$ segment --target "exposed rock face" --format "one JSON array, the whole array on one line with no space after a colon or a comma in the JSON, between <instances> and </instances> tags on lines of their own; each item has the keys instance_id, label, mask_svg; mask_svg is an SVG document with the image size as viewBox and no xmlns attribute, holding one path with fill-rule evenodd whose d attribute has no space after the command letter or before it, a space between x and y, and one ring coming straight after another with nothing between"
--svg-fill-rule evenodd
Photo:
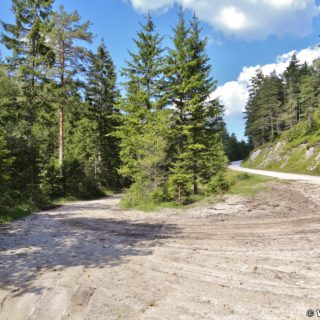
<instances>
[{"instance_id":1,"label":"exposed rock face","mask_svg":"<svg viewBox=\"0 0 320 320\"><path fill-rule=\"evenodd\" d=\"M285 141L280 141L273 145L268 144L253 151L248 160L244 162L243 166L252 168L283 171L288 172L320 174L320 145L316 145L310 147L306 144L302 144L294 147L292 147Z\"/></svg>"}]
</instances>

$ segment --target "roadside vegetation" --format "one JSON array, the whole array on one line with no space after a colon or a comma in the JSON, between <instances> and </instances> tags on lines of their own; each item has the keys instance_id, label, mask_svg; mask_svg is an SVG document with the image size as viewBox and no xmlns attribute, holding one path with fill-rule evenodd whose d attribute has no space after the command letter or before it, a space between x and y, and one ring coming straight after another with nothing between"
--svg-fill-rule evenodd
<instances>
[{"instance_id":1,"label":"roadside vegetation","mask_svg":"<svg viewBox=\"0 0 320 320\"><path fill-rule=\"evenodd\" d=\"M320 116L319 111L315 111L312 115L312 121L313 123L312 130L309 129L309 125L307 121L302 121L283 133L276 139L255 149L251 156L241 165L245 167L275 171L297 173L312 175L320 175Z\"/></svg>"},{"instance_id":2,"label":"roadside vegetation","mask_svg":"<svg viewBox=\"0 0 320 320\"><path fill-rule=\"evenodd\" d=\"M320 80L320 60L316 59L311 66L299 60L294 53L288 66L282 75L277 74L274 72L269 75L264 75L261 70L257 70L255 77L251 78L250 96L246 106L246 134L250 142L255 148L250 157L244 162L242 166L253 168L276 171L320 175L320 92L319 88Z\"/></svg>"},{"instance_id":3,"label":"roadside vegetation","mask_svg":"<svg viewBox=\"0 0 320 320\"><path fill-rule=\"evenodd\" d=\"M276 179L272 178L258 175L237 172L229 170L226 177L227 181L228 181L229 187L228 193L233 194L248 196L254 195L258 192L269 189L265 184L270 181L274 181Z\"/></svg>"},{"instance_id":4,"label":"roadside vegetation","mask_svg":"<svg viewBox=\"0 0 320 320\"><path fill-rule=\"evenodd\" d=\"M290 142L296 138L315 133L319 130L319 112L320 92L319 88L320 80L320 59L316 59L311 66L303 62L298 60L296 54L293 54L290 62L284 73L280 75L274 72L269 75L264 75L260 69L256 70L256 75L251 79L250 88L250 96L246 105L246 134L253 146L257 148L270 142L274 142L285 133Z\"/></svg>"},{"instance_id":5,"label":"roadside vegetation","mask_svg":"<svg viewBox=\"0 0 320 320\"><path fill-rule=\"evenodd\" d=\"M89 199L104 196L106 190L126 191L122 205L128 207L148 208L155 206L181 206L226 189L225 171L228 159L235 160L248 153L248 145L227 132L223 117L223 107L217 99L211 99L211 93L216 89L216 81L212 76L211 63L207 55L207 39L203 37L200 23L196 15L187 20L182 9L170 35L160 35L151 15L147 15L141 24L134 40L135 47L129 54L129 58L121 72L123 83L118 83L116 68L106 44L102 40L95 50L90 50L93 37L89 21L83 21L76 11L68 12L61 5L57 10L53 9L54 0L26 1L12 0L12 12L15 18L12 23L1 22L1 42L6 48L6 56L0 58L0 216L6 221L56 204L58 199ZM163 43L165 36L172 40L168 49Z\"/></svg>"},{"instance_id":6,"label":"roadside vegetation","mask_svg":"<svg viewBox=\"0 0 320 320\"><path fill-rule=\"evenodd\" d=\"M219 201L220 197L227 194L231 194L245 196L252 196L261 191L267 191L268 189L267 182L274 181L277 179L258 175L238 172L227 169L224 175L223 184L219 183L215 184L220 187L217 188L213 194L203 194L192 197L191 196L185 204L180 204L173 201L161 202L157 202L152 199L145 198L136 202L133 202L135 198L132 198L132 193L125 194L122 200L121 204L123 208L133 208L147 212L151 212L167 208L175 208L180 209L187 205L187 206L199 203L208 203ZM136 197L140 200L141 195Z\"/></svg>"}]
</instances>

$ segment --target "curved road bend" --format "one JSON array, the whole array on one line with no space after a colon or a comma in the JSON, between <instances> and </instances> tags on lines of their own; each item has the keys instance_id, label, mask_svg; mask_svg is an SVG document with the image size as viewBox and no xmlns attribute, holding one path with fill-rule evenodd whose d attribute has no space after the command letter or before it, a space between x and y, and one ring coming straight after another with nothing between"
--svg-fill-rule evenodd
<instances>
[{"instance_id":1,"label":"curved road bend","mask_svg":"<svg viewBox=\"0 0 320 320\"><path fill-rule=\"evenodd\" d=\"M261 170L245 168L241 167L241 165L242 161L235 161L237 162L233 162L227 167L230 169L236 171L245 172L254 174L267 176L277 178L283 180L301 181L302 182L315 184L320 185L320 176L315 176L300 174L287 173L270 171Z\"/></svg>"}]
</instances>

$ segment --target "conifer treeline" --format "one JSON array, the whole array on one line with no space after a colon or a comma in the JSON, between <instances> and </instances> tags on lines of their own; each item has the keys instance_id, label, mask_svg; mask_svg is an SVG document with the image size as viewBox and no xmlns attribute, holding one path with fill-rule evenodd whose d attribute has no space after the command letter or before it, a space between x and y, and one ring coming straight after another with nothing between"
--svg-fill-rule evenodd
<instances>
[{"instance_id":1,"label":"conifer treeline","mask_svg":"<svg viewBox=\"0 0 320 320\"><path fill-rule=\"evenodd\" d=\"M226 163L221 136L222 108L217 101L209 98L216 84L210 77L211 69L206 52L206 41L201 38L201 29L195 16L188 25L182 12L174 32L172 49L165 49L150 14L134 41L136 47L122 73L125 80L121 96L114 64L103 40L95 53L88 50L86 44L92 41L89 22L82 23L78 12L67 13L62 6L55 12L52 8L53 0L26 1L12 0L12 10L16 19L14 24L2 23L3 30L1 40L11 53L0 65L0 206L8 207L22 203L34 207L46 206L53 198L64 196L88 197L99 195L104 188L113 189L130 187L128 200L132 206L138 201L159 201L174 200L183 202L193 194L212 192L224 187L222 172Z\"/></svg>"},{"instance_id":2,"label":"conifer treeline","mask_svg":"<svg viewBox=\"0 0 320 320\"><path fill-rule=\"evenodd\" d=\"M317 122L314 118L317 110L319 111L320 101L320 68L319 60L315 60L311 66L299 61L294 53L289 64L283 75L277 75L275 71L266 77L261 70L257 70L255 77L252 78L249 90L250 96L246 106L246 134L255 147L262 145L268 142L273 141L284 132L295 127L298 123L305 122L307 130L310 132L317 129Z\"/></svg>"},{"instance_id":3,"label":"conifer treeline","mask_svg":"<svg viewBox=\"0 0 320 320\"><path fill-rule=\"evenodd\" d=\"M206 41L201 38L201 31L198 19L194 16L189 26L181 11L178 23L174 29L173 46L166 52L162 45L162 38L156 31L151 16L147 15L147 20L135 41L137 49L135 53L130 53L131 58L123 72L127 80L125 84L126 92L120 104L122 110L121 123L116 135L120 138L120 154L122 162L120 172L133 182L129 198L130 202L153 200L163 201L175 199L182 203L191 195L206 192L211 192L213 188L219 188L219 181L226 162L219 128L223 111L217 100L210 99L210 95L215 87L215 83L210 76L211 69L206 52Z\"/></svg>"}]
</instances>

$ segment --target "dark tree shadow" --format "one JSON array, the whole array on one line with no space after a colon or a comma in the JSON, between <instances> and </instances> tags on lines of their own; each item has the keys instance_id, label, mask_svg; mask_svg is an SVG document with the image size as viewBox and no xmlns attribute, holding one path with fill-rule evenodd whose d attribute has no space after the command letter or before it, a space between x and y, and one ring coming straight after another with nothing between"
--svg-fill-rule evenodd
<instances>
[{"instance_id":1,"label":"dark tree shadow","mask_svg":"<svg viewBox=\"0 0 320 320\"><path fill-rule=\"evenodd\" d=\"M119 219L82 217L74 216L74 212L78 213L85 209L80 204L75 207L75 211L63 214L57 210L28 217L26 223L19 221L7 226L0 226L0 288L16 292L17 296L29 291L40 293L43 288L37 288L33 282L43 272L49 270L60 270L71 267L80 266L87 268L94 268L115 267L120 264L126 263L131 256L142 256L152 254L152 248L156 245L161 245L161 240L178 235L179 231L176 225L161 223L140 223ZM97 204L96 207L90 206L90 211L109 209L105 206Z\"/></svg>"}]
</instances>

